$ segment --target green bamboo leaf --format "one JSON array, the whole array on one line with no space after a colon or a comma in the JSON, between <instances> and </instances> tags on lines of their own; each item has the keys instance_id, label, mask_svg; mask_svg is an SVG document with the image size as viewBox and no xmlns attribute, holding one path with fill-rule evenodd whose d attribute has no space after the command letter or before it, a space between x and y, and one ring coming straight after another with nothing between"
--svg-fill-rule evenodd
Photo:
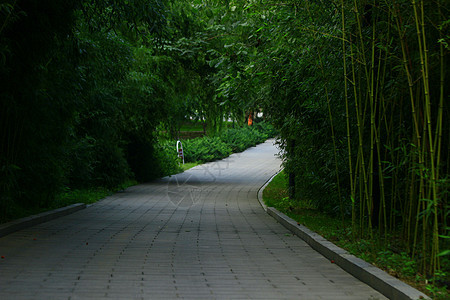
<instances>
[{"instance_id":1,"label":"green bamboo leaf","mask_svg":"<svg viewBox=\"0 0 450 300\"><path fill-rule=\"evenodd\" d=\"M450 255L450 250L446 250L438 254L439 257L442 256Z\"/></svg>"},{"instance_id":2,"label":"green bamboo leaf","mask_svg":"<svg viewBox=\"0 0 450 300\"><path fill-rule=\"evenodd\" d=\"M248 6L244 8L244 12L245 11L249 9L254 6L256 5L254 4L250 4L252 5L248 5Z\"/></svg>"}]
</instances>

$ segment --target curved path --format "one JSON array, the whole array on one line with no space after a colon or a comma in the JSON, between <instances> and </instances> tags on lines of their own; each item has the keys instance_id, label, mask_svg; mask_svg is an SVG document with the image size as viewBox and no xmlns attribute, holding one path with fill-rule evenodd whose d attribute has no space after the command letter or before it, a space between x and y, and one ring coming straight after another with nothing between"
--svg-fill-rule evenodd
<instances>
[{"instance_id":1,"label":"curved path","mask_svg":"<svg viewBox=\"0 0 450 300\"><path fill-rule=\"evenodd\" d=\"M133 187L109 197L79 212L11 234L0 239L0 299L222 299L385 299L382 295L345 272L312 249L303 241L290 233L264 212L257 200L257 190L281 167L272 140L239 154L235 154L224 160L199 166L181 174L150 183Z\"/></svg>"}]
</instances>

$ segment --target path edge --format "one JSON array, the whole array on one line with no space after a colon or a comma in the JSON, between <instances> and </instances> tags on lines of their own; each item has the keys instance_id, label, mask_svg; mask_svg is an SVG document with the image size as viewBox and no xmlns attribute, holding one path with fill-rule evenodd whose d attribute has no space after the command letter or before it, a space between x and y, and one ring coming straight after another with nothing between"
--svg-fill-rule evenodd
<instances>
[{"instance_id":1,"label":"path edge","mask_svg":"<svg viewBox=\"0 0 450 300\"><path fill-rule=\"evenodd\" d=\"M335 263L344 270L361 281L367 284L387 297L392 300L421 299L431 299L426 295L413 287L394 277L388 274L382 270L359 258L342 249L318 234L304 226L272 207L267 207L263 200L263 191L276 175L277 175L283 170L280 170L270 178L266 182L258 191L257 196L259 202L266 212L294 234L303 240L315 250L331 261Z\"/></svg>"},{"instance_id":2,"label":"path edge","mask_svg":"<svg viewBox=\"0 0 450 300\"><path fill-rule=\"evenodd\" d=\"M76 203L68 206L45 212L27 217L26 217L9 222L0 225L0 238L7 235L20 230L43 223L60 217L65 216L86 208L86 204L82 203Z\"/></svg>"},{"instance_id":3,"label":"path edge","mask_svg":"<svg viewBox=\"0 0 450 300\"><path fill-rule=\"evenodd\" d=\"M260 204L265 211L266 212L268 212L268 208L263 199L263 192L264 190L267 186L273 179L276 176L283 171L284 168L282 168L278 171L267 180L259 189L257 193L257 198Z\"/></svg>"}]
</instances>

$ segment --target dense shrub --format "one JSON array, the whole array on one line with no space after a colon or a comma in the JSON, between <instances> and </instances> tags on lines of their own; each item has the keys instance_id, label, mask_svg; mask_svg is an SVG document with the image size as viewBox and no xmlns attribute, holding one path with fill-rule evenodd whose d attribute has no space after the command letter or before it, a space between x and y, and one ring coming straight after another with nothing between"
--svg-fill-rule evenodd
<instances>
[{"instance_id":1,"label":"dense shrub","mask_svg":"<svg viewBox=\"0 0 450 300\"><path fill-rule=\"evenodd\" d=\"M208 137L196 138L183 141L183 147L185 159L185 162L205 162L212 161L224 158L235 152L241 152L248 148L263 142L269 138L274 136L276 133L272 125L262 122L250 127L232 128L224 130L220 135L213 137ZM176 157L175 146L176 148L176 141L171 141L169 142L161 143L161 148L168 157ZM166 165L169 166L173 163L170 158ZM170 168L170 166L168 170L174 170ZM171 173L165 173L166 175Z\"/></svg>"},{"instance_id":2,"label":"dense shrub","mask_svg":"<svg viewBox=\"0 0 450 300\"><path fill-rule=\"evenodd\" d=\"M257 130L250 127L243 127L245 128L230 129L226 130L220 137L221 140L230 146L233 152L240 152L250 147L262 142L267 139L267 135Z\"/></svg>"},{"instance_id":3,"label":"dense shrub","mask_svg":"<svg viewBox=\"0 0 450 300\"><path fill-rule=\"evenodd\" d=\"M185 162L204 162L211 161L223 158L229 156L232 152L231 147L225 143L218 137L204 137L184 141L183 146L185 158Z\"/></svg>"},{"instance_id":4,"label":"dense shrub","mask_svg":"<svg viewBox=\"0 0 450 300\"><path fill-rule=\"evenodd\" d=\"M278 132L275 128L271 123L267 123L263 121L262 122L254 123L252 127L250 127L251 129L259 132L263 134L267 135L267 138L271 138L275 137L278 133Z\"/></svg>"},{"instance_id":5,"label":"dense shrub","mask_svg":"<svg viewBox=\"0 0 450 300\"><path fill-rule=\"evenodd\" d=\"M177 156L176 150L176 142L168 141L160 142L155 145L155 154L156 160L155 164L159 171L159 176L163 176L177 173L181 171L179 164L179 160Z\"/></svg>"}]
</instances>

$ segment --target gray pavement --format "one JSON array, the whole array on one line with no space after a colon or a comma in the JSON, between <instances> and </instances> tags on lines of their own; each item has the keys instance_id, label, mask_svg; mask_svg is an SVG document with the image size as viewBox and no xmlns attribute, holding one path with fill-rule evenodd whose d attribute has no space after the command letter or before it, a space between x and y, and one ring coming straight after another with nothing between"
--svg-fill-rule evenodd
<instances>
[{"instance_id":1,"label":"gray pavement","mask_svg":"<svg viewBox=\"0 0 450 300\"><path fill-rule=\"evenodd\" d=\"M265 213L257 199L257 191L280 167L280 161L275 155L278 149L269 141L242 153L235 154L224 160L199 166L181 174L127 189L78 212L10 234L0 239L0 299L269 299L386 299L382 295L333 264Z\"/></svg>"}]
</instances>

